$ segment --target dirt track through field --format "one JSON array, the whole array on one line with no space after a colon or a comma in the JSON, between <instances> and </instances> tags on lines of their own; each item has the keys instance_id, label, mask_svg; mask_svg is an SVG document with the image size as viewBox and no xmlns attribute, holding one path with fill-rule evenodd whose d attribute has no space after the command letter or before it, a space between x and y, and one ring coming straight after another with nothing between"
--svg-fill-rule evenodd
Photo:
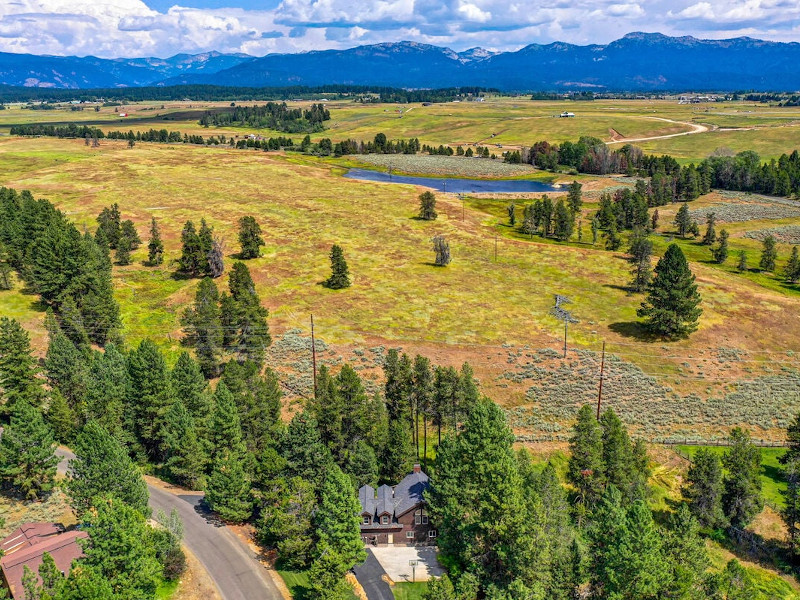
<instances>
[{"instance_id":1,"label":"dirt track through field","mask_svg":"<svg viewBox=\"0 0 800 600\"><path fill-rule=\"evenodd\" d=\"M687 126L692 128L692 130L678 133L647 137L635 138L626 138L616 139L606 142L607 145L622 143L641 142L665 139L708 132L710 130L707 126L658 117L643 117L643 118Z\"/></svg>"}]
</instances>

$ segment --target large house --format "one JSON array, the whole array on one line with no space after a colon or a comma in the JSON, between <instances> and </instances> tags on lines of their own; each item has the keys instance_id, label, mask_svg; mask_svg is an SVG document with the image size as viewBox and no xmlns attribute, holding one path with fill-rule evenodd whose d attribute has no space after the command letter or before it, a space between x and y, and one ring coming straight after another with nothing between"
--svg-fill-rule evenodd
<instances>
[{"instance_id":1,"label":"large house","mask_svg":"<svg viewBox=\"0 0 800 600\"><path fill-rule=\"evenodd\" d=\"M361 538L367 544L397 544L414 545L435 543L436 531L429 522L424 495L429 488L429 477L421 470L420 465L415 465L413 471L395 486L383 485L376 490L367 484L359 489L359 498L361 506Z\"/></svg>"},{"instance_id":2,"label":"large house","mask_svg":"<svg viewBox=\"0 0 800 600\"><path fill-rule=\"evenodd\" d=\"M78 543L79 539L89 537L85 531L74 530L65 532L62 527L51 523L25 523L0 542L3 555L0 559L3 580L13 599L21 599L25 597L22 582L25 567L29 568L34 574L38 574L38 569L44 554L49 553L54 560L56 567L67 576L73 560L83 557L83 549Z\"/></svg>"}]
</instances>

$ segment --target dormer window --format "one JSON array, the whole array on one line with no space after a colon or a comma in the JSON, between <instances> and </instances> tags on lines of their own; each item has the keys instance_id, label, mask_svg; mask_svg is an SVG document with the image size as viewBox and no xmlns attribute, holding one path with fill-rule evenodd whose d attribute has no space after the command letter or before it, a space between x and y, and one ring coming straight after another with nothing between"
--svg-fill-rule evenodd
<instances>
[{"instance_id":1,"label":"dormer window","mask_svg":"<svg viewBox=\"0 0 800 600\"><path fill-rule=\"evenodd\" d=\"M382 517L381 515L381 523L384 524L389 524L389 518L387 515L383 515Z\"/></svg>"},{"instance_id":2,"label":"dormer window","mask_svg":"<svg viewBox=\"0 0 800 600\"><path fill-rule=\"evenodd\" d=\"M371 520L369 516L363 516L362 521L363 524L366 525L370 524Z\"/></svg>"},{"instance_id":3,"label":"dormer window","mask_svg":"<svg viewBox=\"0 0 800 600\"><path fill-rule=\"evenodd\" d=\"M420 510L415 511L415 515L414 517L415 521L415 525L428 524L428 516L423 509L418 509Z\"/></svg>"}]
</instances>

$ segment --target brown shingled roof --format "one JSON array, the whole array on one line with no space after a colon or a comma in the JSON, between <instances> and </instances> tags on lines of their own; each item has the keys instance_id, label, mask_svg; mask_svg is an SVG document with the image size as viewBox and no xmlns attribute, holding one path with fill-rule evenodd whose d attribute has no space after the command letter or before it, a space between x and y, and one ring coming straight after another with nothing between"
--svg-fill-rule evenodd
<instances>
[{"instance_id":1,"label":"brown shingled roof","mask_svg":"<svg viewBox=\"0 0 800 600\"><path fill-rule=\"evenodd\" d=\"M28 539L29 543L17 543L11 553L2 557L0 561L0 566L10 589L12 598L21 598L25 595L22 586L22 578L26 565L33 573L37 573L44 553L50 553L58 569L67 575L69 571L73 561L83 556L83 550L76 540L88 538L88 534L84 531L75 530L59 534L57 528L55 534L40 536L34 535ZM29 531L34 531L47 532L46 524L35 524L43 527ZM2 541L2 545L13 538L18 531Z\"/></svg>"}]
</instances>

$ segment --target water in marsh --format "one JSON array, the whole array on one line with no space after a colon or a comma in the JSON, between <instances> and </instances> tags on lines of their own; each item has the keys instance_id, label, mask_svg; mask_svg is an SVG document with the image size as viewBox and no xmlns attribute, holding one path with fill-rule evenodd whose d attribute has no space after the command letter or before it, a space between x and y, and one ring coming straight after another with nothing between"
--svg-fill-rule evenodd
<instances>
[{"instance_id":1,"label":"water in marsh","mask_svg":"<svg viewBox=\"0 0 800 600\"><path fill-rule=\"evenodd\" d=\"M450 178L446 179L434 177L412 176L400 175L364 169L353 168L346 172L345 177L359 180L381 182L418 185L432 188L438 191L453 193L540 193L560 191L555 186L537 181L525 180L487 180Z\"/></svg>"}]
</instances>

